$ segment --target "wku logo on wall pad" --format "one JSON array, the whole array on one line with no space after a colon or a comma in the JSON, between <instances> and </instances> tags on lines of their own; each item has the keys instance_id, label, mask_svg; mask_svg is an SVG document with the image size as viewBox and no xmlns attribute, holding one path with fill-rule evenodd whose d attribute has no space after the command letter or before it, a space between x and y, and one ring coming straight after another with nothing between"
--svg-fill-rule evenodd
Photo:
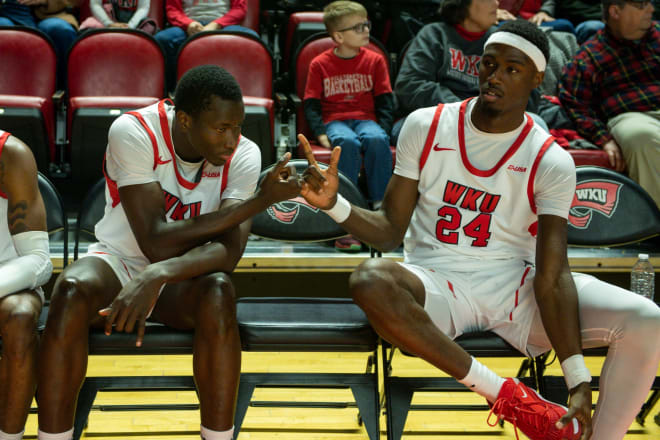
<instances>
[{"instance_id":1,"label":"wku logo on wall pad","mask_svg":"<svg viewBox=\"0 0 660 440\"><path fill-rule=\"evenodd\" d=\"M580 229L587 229L591 221L593 211L598 212L609 218L615 213L618 204L619 192L623 184L605 180L590 180L579 183L576 187L576 190L569 213L568 220L573 227Z\"/></svg>"},{"instance_id":2,"label":"wku logo on wall pad","mask_svg":"<svg viewBox=\"0 0 660 440\"><path fill-rule=\"evenodd\" d=\"M267 210L268 215L274 220L280 223L286 224L290 224L294 223L302 208L308 209L315 213L320 210L306 202L304 198L299 196L299 197L271 205Z\"/></svg>"}]
</instances>

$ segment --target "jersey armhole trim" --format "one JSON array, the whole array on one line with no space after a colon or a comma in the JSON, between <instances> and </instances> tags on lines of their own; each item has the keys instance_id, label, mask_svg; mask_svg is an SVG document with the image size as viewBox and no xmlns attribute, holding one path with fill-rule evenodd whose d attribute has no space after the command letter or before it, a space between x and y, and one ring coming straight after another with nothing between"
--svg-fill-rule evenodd
<instances>
[{"instance_id":1,"label":"jersey armhole trim","mask_svg":"<svg viewBox=\"0 0 660 440\"><path fill-rule=\"evenodd\" d=\"M436 107L431 125L429 129L422 153L419 166L420 174L424 167L429 155L437 129L439 123L439 119L443 109L444 105L441 103Z\"/></svg>"}]
</instances>

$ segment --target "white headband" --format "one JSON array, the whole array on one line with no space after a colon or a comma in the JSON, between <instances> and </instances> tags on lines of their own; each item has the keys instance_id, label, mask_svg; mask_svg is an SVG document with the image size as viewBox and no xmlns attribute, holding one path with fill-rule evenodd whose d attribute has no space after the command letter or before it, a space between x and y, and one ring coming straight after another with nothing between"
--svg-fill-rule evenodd
<instances>
[{"instance_id":1,"label":"white headband","mask_svg":"<svg viewBox=\"0 0 660 440\"><path fill-rule=\"evenodd\" d=\"M493 32L484 45L484 50L488 45L496 43L511 46L525 53L533 62L539 72L543 72L546 67L546 61L545 57L539 48L524 38L516 34L504 31Z\"/></svg>"}]
</instances>

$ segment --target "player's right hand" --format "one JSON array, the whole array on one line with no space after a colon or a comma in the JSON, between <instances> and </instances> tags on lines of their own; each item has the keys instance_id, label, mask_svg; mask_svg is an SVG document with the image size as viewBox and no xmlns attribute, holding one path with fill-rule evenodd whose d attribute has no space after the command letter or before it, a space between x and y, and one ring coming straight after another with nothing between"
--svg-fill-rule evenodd
<instances>
[{"instance_id":1,"label":"player's right hand","mask_svg":"<svg viewBox=\"0 0 660 440\"><path fill-rule=\"evenodd\" d=\"M301 183L294 166L287 166L290 159L291 155L288 151L281 157L270 172L266 176L260 184L259 195L264 197L269 206L274 203L297 197L300 193Z\"/></svg>"},{"instance_id":2,"label":"player's right hand","mask_svg":"<svg viewBox=\"0 0 660 440\"><path fill-rule=\"evenodd\" d=\"M110 335L115 324L115 330L121 332L132 333L137 325L137 335L136 346L141 346L144 337L146 325L146 320L154 307L158 299L162 283L158 279L147 276L145 271L138 276L134 278L125 285L109 307L99 310L98 314L105 317L105 334Z\"/></svg>"},{"instance_id":3,"label":"player's right hand","mask_svg":"<svg viewBox=\"0 0 660 440\"><path fill-rule=\"evenodd\" d=\"M338 164L341 152L341 147L334 147L331 153L330 163L327 168L321 168L314 157L310 144L304 135L300 134L297 137L302 144L305 156L308 162L308 166L303 175L303 179L302 188L300 194L305 198L307 202L321 209L331 209L336 203L339 179L338 178Z\"/></svg>"}]
</instances>

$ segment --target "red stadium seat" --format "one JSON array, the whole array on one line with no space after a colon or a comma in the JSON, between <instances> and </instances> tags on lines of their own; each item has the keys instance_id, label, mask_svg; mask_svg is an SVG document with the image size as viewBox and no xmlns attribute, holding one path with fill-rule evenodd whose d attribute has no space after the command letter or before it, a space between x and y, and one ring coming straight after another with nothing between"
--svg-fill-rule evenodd
<instances>
[{"instance_id":1,"label":"red stadium seat","mask_svg":"<svg viewBox=\"0 0 660 440\"><path fill-rule=\"evenodd\" d=\"M49 162L53 161L55 156L55 119L53 97L56 87L56 57L53 45L47 36L36 30L18 27L0 27L0 128L10 132L30 146L36 159L39 170L47 172Z\"/></svg>"},{"instance_id":2,"label":"red stadium seat","mask_svg":"<svg viewBox=\"0 0 660 440\"><path fill-rule=\"evenodd\" d=\"M273 163L274 154L273 143L274 121L273 78L273 63L271 53L261 40L244 33L221 31L199 33L188 39L180 49L177 62L177 79L190 69L198 65L211 64L223 67L237 79L243 93L246 115L242 130L244 135L258 144L262 153L262 166Z\"/></svg>"},{"instance_id":3,"label":"red stadium seat","mask_svg":"<svg viewBox=\"0 0 660 440\"><path fill-rule=\"evenodd\" d=\"M150 8L147 16L153 19L156 23L159 29L163 29L165 24L165 0L150 0ZM92 15L89 5L89 0L82 0L79 4L79 12L80 22L81 24L84 20Z\"/></svg>"},{"instance_id":4,"label":"red stadium seat","mask_svg":"<svg viewBox=\"0 0 660 440\"><path fill-rule=\"evenodd\" d=\"M311 37L303 43L295 58L295 92L302 101L304 95L308 72L312 60L318 55L328 49L334 47L335 44L329 36L317 35ZM305 118L303 106L302 105L297 109L296 124L296 133L301 133L305 135L310 142L316 160L325 163L329 163L331 151L318 144ZM389 65L389 58L387 52L379 41L372 38L370 43L367 47L368 49L381 54L385 58ZM300 144L298 146L298 157L304 157L304 153ZM395 148L391 146L393 159L395 154Z\"/></svg>"},{"instance_id":5,"label":"red stadium seat","mask_svg":"<svg viewBox=\"0 0 660 440\"><path fill-rule=\"evenodd\" d=\"M323 22L323 12L309 11L311 12L295 12L290 15L286 27L286 34L284 42L283 51L282 66L288 69L291 64L292 55L296 53L302 42L312 35L321 32L325 32L325 26Z\"/></svg>"},{"instance_id":6,"label":"red stadium seat","mask_svg":"<svg viewBox=\"0 0 660 440\"><path fill-rule=\"evenodd\" d=\"M107 132L113 120L123 112L153 104L165 96L164 73L164 58L161 48L152 36L140 31L123 29L100 29L89 31L76 41L69 51L68 62L68 88L69 104L67 122L71 151L72 173L74 180L87 183L96 181L102 174L102 163L107 143Z\"/></svg>"}]
</instances>

